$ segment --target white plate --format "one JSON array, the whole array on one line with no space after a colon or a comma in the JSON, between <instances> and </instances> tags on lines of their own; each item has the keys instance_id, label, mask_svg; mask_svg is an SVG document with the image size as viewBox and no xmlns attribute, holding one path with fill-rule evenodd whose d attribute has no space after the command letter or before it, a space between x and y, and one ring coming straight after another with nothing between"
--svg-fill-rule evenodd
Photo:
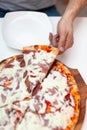
<instances>
[{"instance_id":1,"label":"white plate","mask_svg":"<svg viewBox=\"0 0 87 130\"><path fill-rule=\"evenodd\" d=\"M49 41L49 33L52 32L52 26L50 22L49 17L44 13L37 12L31 11L19 11L15 12L11 12L6 14L4 18L2 28L2 32L3 38L8 46L16 49L22 49L22 47L30 45L41 44L47 44L51 43Z\"/></svg>"}]
</instances>

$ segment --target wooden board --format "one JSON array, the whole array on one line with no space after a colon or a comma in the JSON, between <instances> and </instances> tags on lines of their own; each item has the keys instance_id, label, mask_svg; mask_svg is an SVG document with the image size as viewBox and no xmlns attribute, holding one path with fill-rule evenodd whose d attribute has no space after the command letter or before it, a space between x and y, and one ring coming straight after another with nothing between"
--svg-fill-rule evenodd
<instances>
[{"instance_id":1,"label":"wooden board","mask_svg":"<svg viewBox=\"0 0 87 130\"><path fill-rule=\"evenodd\" d=\"M69 69L74 77L78 85L80 93L81 98L80 111L79 119L76 126L74 130L81 130L82 125L84 120L86 109L86 105L87 91L87 86L81 76L78 70L77 69L73 69L69 68Z\"/></svg>"}]
</instances>

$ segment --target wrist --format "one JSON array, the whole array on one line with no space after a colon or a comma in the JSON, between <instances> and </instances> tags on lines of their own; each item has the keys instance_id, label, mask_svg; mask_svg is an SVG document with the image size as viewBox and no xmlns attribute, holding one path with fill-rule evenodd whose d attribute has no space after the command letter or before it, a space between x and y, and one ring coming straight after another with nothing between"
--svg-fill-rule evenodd
<instances>
[{"instance_id":1,"label":"wrist","mask_svg":"<svg viewBox=\"0 0 87 130\"><path fill-rule=\"evenodd\" d=\"M62 17L62 19L63 19L71 23L73 23L74 20L76 16L76 12L75 12L71 10L67 11L66 10Z\"/></svg>"},{"instance_id":2,"label":"wrist","mask_svg":"<svg viewBox=\"0 0 87 130\"><path fill-rule=\"evenodd\" d=\"M73 22L75 18L83 7L86 3L86 0L69 0L68 6L67 7L63 15L64 20L65 19L68 19L70 21L68 22Z\"/></svg>"}]
</instances>

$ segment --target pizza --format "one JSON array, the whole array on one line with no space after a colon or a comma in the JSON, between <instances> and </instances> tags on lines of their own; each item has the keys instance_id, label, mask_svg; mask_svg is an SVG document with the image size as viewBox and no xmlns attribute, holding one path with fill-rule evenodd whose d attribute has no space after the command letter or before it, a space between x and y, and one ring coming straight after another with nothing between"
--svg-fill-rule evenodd
<instances>
[{"instance_id":1,"label":"pizza","mask_svg":"<svg viewBox=\"0 0 87 130\"><path fill-rule=\"evenodd\" d=\"M69 70L64 64L57 60L56 61L57 54L58 56L59 50L56 48L51 46L43 45L36 45L32 46L24 47L22 53L19 55L13 56L5 60L0 63L0 130L54 130L74 130L75 127L79 117L80 96L78 86L75 80L75 79Z\"/></svg>"}]
</instances>

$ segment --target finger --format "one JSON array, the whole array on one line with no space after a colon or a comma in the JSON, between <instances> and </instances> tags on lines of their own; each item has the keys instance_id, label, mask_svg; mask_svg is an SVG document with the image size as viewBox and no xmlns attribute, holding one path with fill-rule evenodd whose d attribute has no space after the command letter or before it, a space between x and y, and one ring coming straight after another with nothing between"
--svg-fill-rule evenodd
<instances>
[{"instance_id":1,"label":"finger","mask_svg":"<svg viewBox=\"0 0 87 130\"><path fill-rule=\"evenodd\" d=\"M65 48L66 38L68 36L61 34L59 39L58 46L59 50L62 52L64 52Z\"/></svg>"},{"instance_id":2,"label":"finger","mask_svg":"<svg viewBox=\"0 0 87 130\"><path fill-rule=\"evenodd\" d=\"M68 35L66 40L65 49L65 50L73 46L74 40L72 33Z\"/></svg>"},{"instance_id":3,"label":"finger","mask_svg":"<svg viewBox=\"0 0 87 130\"><path fill-rule=\"evenodd\" d=\"M66 39L67 37L67 33L66 29L62 26L61 28L60 24L61 25L59 22L58 26L58 30L57 31L59 35L59 39L57 47L58 47L61 52L64 52L65 44Z\"/></svg>"},{"instance_id":4,"label":"finger","mask_svg":"<svg viewBox=\"0 0 87 130\"><path fill-rule=\"evenodd\" d=\"M70 41L66 41L65 50L66 50L72 47L74 42L72 40Z\"/></svg>"},{"instance_id":5,"label":"finger","mask_svg":"<svg viewBox=\"0 0 87 130\"><path fill-rule=\"evenodd\" d=\"M57 47L58 41L58 34L56 34L53 36L52 43L54 47Z\"/></svg>"},{"instance_id":6,"label":"finger","mask_svg":"<svg viewBox=\"0 0 87 130\"><path fill-rule=\"evenodd\" d=\"M49 35L49 39L50 43L52 43L53 37L53 35L50 31Z\"/></svg>"}]
</instances>

